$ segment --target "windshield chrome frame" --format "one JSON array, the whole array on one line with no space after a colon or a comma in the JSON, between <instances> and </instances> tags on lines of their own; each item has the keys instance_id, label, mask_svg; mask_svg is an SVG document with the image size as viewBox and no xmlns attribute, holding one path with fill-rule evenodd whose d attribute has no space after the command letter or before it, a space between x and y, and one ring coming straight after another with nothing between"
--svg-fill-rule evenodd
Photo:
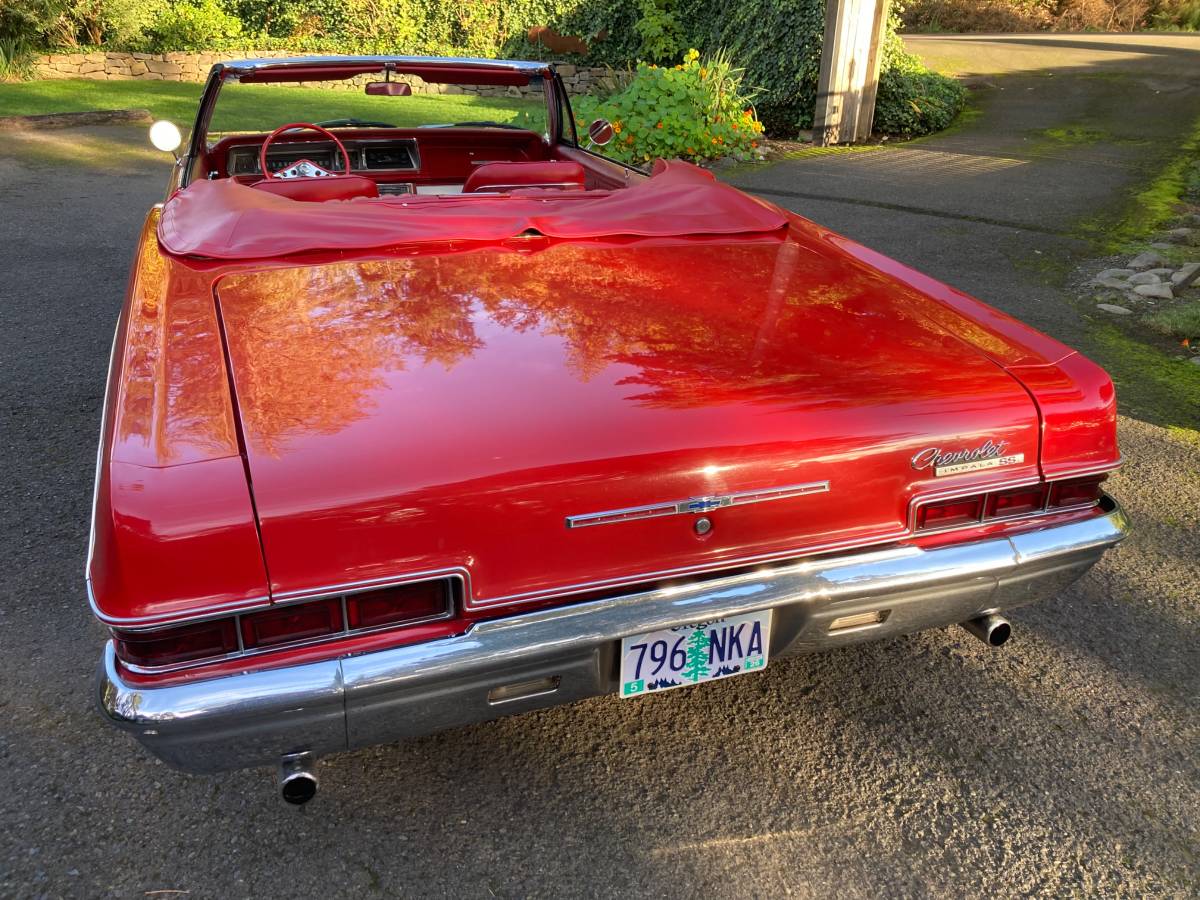
<instances>
[{"instance_id":1,"label":"windshield chrome frame","mask_svg":"<svg viewBox=\"0 0 1200 900\"><path fill-rule=\"evenodd\" d=\"M390 66L407 64L442 65L450 67L476 66L483 70L502 68L528 73L531 82L536 78L541 78L546 109L546 131L542 137L553 147L560 143L561 127L558 96L561 90L565 108L570 112L569 98L552 62L542 62L443 57L389 56L325 56L241 60L214 64L209 71L189 140L189 149L182 163L179 189L186 187L193 179L197 162L206 153L208 130L219 94L226 81L235 80L243 73L277 68L282 71L292 67L328 66L332 68L356 63L378 65L381 74ZM272 83L266 80L255 83Z\"/></svg>"}]
</instances>

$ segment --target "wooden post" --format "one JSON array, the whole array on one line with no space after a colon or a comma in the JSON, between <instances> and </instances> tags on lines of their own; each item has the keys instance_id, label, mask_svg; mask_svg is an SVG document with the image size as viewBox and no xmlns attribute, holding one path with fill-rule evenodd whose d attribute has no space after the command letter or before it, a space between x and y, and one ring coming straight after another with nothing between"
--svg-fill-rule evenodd
<instances>
[{"instance_id":1,"label":"wooden post","mask_svg":"<svg viewBox=\"0 0 1200 900\"><path fill-rule=\"evenodd\" d=\"M814 142L822 146L866 140L871 134L882 52L882 44L890 0L827 0L825 32L814 121Z\"/></svg>"}]
</instances>

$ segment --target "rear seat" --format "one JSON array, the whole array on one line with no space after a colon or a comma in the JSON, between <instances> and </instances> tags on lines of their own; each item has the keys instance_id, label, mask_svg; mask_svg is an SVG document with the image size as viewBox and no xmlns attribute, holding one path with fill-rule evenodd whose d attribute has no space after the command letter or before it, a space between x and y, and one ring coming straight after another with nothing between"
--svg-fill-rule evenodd
<instances>
[{"instance_id":1,"label":"rear seat","mask_svg":"<svg viewBox=\"0 0 1200 900\"><path fill-rule=\"evenodd\" d=\"M494 162L481 165L471 173L463 187L463 193L486 192L503 192L516 189L537 188L549 188L565 190L584 190L584 169L579 163L567 161L526 161L522 162Z\"/></svg>"}]
</instances>

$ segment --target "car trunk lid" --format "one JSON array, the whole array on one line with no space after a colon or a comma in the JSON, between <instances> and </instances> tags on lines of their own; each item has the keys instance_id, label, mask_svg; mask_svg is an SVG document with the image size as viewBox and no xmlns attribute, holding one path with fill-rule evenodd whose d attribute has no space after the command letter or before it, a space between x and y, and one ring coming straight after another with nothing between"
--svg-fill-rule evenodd
<instances>
[{"instance_id":1,"label":"car trunk lid","mask_svg":"<svg viewBox=\"0 0 1200 900\"><path fill-rule=\"evenodd\" d=\"M216 287L272 592L283 598L426 573L460 573L472 607L513 603L901 538L907 533L909 500L917 490L1029 478L1037 474L1038 413L1027 392L998 365L944 327L945 307L826 246L792 237L553 241L536 238L490 247L230 273ZM936 475L933 467L914 468L913 457L933 447L946 454L973 450L987 444L1004 449L1005 467Z\"/></svg>"}]
</instances>

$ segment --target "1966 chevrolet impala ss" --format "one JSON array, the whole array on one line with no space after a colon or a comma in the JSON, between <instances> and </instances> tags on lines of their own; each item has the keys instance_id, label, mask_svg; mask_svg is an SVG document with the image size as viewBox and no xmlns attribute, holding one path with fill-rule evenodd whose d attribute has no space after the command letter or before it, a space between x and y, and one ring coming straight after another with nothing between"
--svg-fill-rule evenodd
<instances>
[{"instance_id":1,"label":"1966 chevrolet impala ss","mask_svg":"<svg viewBox=\"0 0 1200 900\"><path fill-rule=\"evenodd\" d=\"M252 60L215 66L163 204L148 215L115 339L98 460L88 584L93 612L112 632L99 670L99 703L106 716L171 765L197 773L277 764L284 798L302 803L314 794L319 756L611 692L630 698L759 670L780 657L959 623L996 646L1009 636L1002 612L1060 592L1125 535L1125 517L1100 484L1118 464L1113 385L1102 370L1070 349L978 301L795 215L730 188L688 163L659 161L646 173L606 160L607 122L579 137L563 82L549 63L391 57ZM378 118L304 122L312 93L257 84L338 80L377 104ZM296 121L249 125L221 104L230 93L266 90L296 98ZM513 108L514 122L452 122L467 92ZM417 128L388 124L403 104L450 113Z\"/></svg>"}]
</instances>

